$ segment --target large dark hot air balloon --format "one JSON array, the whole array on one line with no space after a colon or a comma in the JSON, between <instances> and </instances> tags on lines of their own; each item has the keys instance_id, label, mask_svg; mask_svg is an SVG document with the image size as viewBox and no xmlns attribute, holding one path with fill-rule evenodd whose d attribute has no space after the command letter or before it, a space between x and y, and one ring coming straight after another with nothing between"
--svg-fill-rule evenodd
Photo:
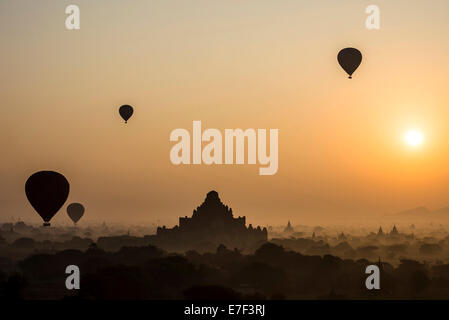
<instances>
[{"instance_id":1,"label":"large dark hot air balloon","mask_svg":"<svg viewBox=\"0 0 449 320\"><path fill-rule=\"evenodd\" d=\"M125 121L126 124L128 120L133 114L133 107L129 105L122 105L119 110L119 112L121 116Z\"/></svg>"},{"instance_id":2,"label":"large dark hot air balloon","mask_svg":"<svg viewBox=\"0 0 449 320\"><path fill-rule=\"evenodd\" d=\"M26 182L25 187L25 192L29 201L32 206L42 218L44 221L44 226L50 226L50 221L52 218L64 204L67 199L69 194L70 186L66 178L62 174L51 171L40 171L30 176Z\"/></svg>"},{"instance_id":3,"label":"large dark hot air balloon","mask_svg":"<svg viewBox=\"0 0 449 320\"><path fill-rule=\"evenodd\" d=\"M74 223L76 226L76 223L80 220L84 213L85 209L83 205L79 203L72 203L67 207L67 211L68 215Z\"/></svg>"},{"instance_id":4,"label":"large dark hot air balloon","mask_svg":"<svg viewBox=\"0 0 449 320\"><path fill-rule=\"evenodd\" d=\"M341 50L338 54L338 61L341 67L348 73L349 77L349 79L352 79L352 75L354 72L359 66L362 60L362 56L361 52L357 49L353 48L346 48Z\"/></svg>"}]
</instances>

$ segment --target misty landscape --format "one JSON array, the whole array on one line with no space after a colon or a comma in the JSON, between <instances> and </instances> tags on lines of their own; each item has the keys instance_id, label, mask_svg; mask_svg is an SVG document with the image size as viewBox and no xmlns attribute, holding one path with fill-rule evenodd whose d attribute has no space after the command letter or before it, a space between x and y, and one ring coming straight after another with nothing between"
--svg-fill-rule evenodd
<instances>
[{"instance_id":1,"label":"misty landscape","mask_svg":"<svg viewBox=\"0 0 449 320\"><path fill-rule=\"evenodd\" d=\"M92 225L56 226L46 227L28 224L22 221L0 224L0 297L12 299L261 299L433 299L445 298L449 292L449 223L419 223L420 214L432 214L423 207L402 212L392 217L404 217L417 223L377 226L310 226L287 223L283 226L252 227L236 226L246 217L233 218L231 209L222 203L216 191L210 191L202 204L194 212L192 218L180 218L181 225L170 228L156 226ZM67 291L64 285L66 265L78 265L82 273L80 290ZM369 291L365 288L365 268L371 264L378 265L381 272L381 290Z\"/></svg>"},{"instance_id":2,"label":"misty landscape","mask_svg":"<svg viewBox=\"0 0 449 320\"><path fill-rule=\"evenodd\" d=\"M287 0L283 1L199 0L68 1L0 0L0 95L2 99L0 141L0 301L43 304L57 300L66 315L86 301L139 300L148 316L158 307L166 319L176 305L176 316L194 315L194 301L213 300L234 305L233 299L276 315L272 306L302 317L301 303L345 299L349 303L377 303L359 314L344 305L339 307L363 317L384 300L449 300L449 155L448 26L449 0L406 0L384 1ZM106 309L100 302L91 304L114 313L112 301ZM312 306L313 312L335 309ZM66 302L76 301L76 307L66 308Z\"/></svg>"}]
</instances>

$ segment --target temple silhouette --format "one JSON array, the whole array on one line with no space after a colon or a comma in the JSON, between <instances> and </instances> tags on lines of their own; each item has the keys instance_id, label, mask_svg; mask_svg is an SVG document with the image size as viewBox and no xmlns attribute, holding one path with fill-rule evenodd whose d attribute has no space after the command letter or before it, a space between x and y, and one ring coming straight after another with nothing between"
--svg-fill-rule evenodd
<instances>
[{"instance_id":1,"label":"temple silhouette","mask_svg":"<svg viewBox=\"0 0 449 320\"><path fill-rule=\"evenodd\" d=\"M267 229L259 226L255 228L250 224L246 228L246 217L240 217L234 218L232 209L222 203L216 191L210 191L207 195L203 203L193 211L192 217L179 217L179 225L172 228L160 227L157 228L157 233L152 240L160 247L175 250L193 249L202 251L205 250L216 250L219 245L225 245L228 249L251 250L267 240Z\"/></svg>"},{"instance_id":2,"label":"temple silhouette","mask_svg":"<svg viewBox=\"0 0 449 320\"><path fill-rule=\"evenodd\" d=\"M290 220L289 219L287 226L284 228L283 233L286 234L293 234L295 231L291 224Z\"/></svg>"}]
</instances>

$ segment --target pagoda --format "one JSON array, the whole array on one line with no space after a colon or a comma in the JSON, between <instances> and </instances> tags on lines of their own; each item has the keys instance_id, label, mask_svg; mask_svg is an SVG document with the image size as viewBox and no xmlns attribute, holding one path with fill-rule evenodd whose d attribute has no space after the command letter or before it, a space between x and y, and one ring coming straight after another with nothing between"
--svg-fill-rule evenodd
<instances>
[{"instance_id":1,"label":"pagoda","mask_svg":"<svg viewBox=\"0 0 449 320\"><path fill-rule=\"evenodd\" d=\"M206 248L204 247L216 249L221 243L229 248L237 248L242 249L256 246L266 241L268 237L266 227L262 229L259 225L256 229L250 224L246 228L246 217L234 217L232 209L222 203L217 192L213 190L206 194L206 198L203 203L194 210L191 217L179 217L179 225L172 228L158 227L157 232L158 243L164 248L166 244L171 247L179 247L197 249Z\"/></svg>"},{"instance_id":2,"label":"pagoda","mask_svg":"<svg viewBox=\"0 0 449 320\"><path fill-rule=\"evenodd\" d=\"M292 226L290 221L288 221L288 223L286 227L284 228L283 233L291 234L294 233L294 230Z\"/></svg>"}]
</instances>

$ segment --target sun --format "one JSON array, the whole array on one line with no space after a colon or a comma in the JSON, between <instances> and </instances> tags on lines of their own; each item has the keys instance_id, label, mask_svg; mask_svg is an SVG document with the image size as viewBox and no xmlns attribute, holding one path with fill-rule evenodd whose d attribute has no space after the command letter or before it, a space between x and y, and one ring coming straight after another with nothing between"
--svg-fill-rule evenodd
<instances>
[{"instance_id":1,"label":"sun","mask_svg":"<svg viewBox=\"0 0 449 320\"><path fill-rule=\"evenodd\" d=\"M423 136L423 134L418 130L410 130L408 131L407 131L404 137L405 138L405 142L410 146L414 147L418 146L422 144L424 139Z\"/></svg>"}]
</instances>

